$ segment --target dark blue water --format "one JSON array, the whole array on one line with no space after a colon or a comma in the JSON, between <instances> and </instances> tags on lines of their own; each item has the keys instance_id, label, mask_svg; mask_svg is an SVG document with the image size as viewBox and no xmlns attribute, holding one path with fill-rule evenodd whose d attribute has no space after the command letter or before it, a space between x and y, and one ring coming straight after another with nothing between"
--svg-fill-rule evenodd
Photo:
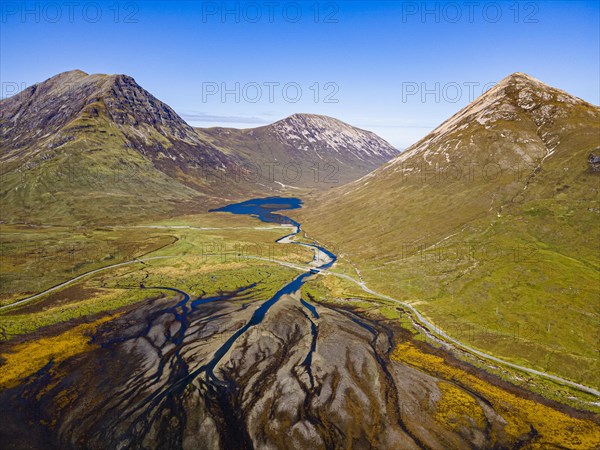
<instances>
[{"instance_id":1,"label":"dark blue water","mask_svg":"<svg viewBox=\"0 0 600 450\"><path fill-rule=\"evenodd\" d=\"M209 212L227 212L239 215L249 215L257 218L264 222L271 223L276 223L286 225L292 225L299 228L301 224L288 217L274 213L275 211L297 209L301 208L302 204L301 200L297 198L267 197L266 198L254 199L239 203L228 205L221 208L209 210Z\"/></svg>"},{"instance_id":2,"label":"dark blue water","mask_svg":"<svg viewBox=\"0 0 600 450\"><path fill-rule=\"evenodd\" d=\"M221 208L211 210L211 212L227 212L240 215L249 215L267 223L275 223L295 226L295 232L277 240L278 242L285 238L297 235L301 229L301 224L282 214L275 214L276 211L298 209L302 207L302 202L299 198L266 197L229 205ZM225 342L215 353L212 360L198 371L206 371L208 377L218 382L213 372L214 368L236 341L240 337L250 328L262 322L269 309L284 295L293 293L300 289L307 279L315 274L314 269L306 272L295 278L278 291L273 297L264 303L256 310L247 324L240 329ZM330 260L317 268L326 269L332 266L337 258L333 253L315 244L291 242L292 244L301 245L313 248L327 255ZM301 299L302 304L310 311L315 318L319 318L316 307ZM316 332L314 322L312 328L313 336Z\"/></svg>"},{"instance_id":3,"label":"dark blue water","mask_svg":"<svg viewBox=\"0 0 600 450\"><path fill-rule=\"evenodd\" d=\"M262 322L267 312L282 296L294 293L303 285L305 278L312 275L309 271L297 277L278 291L272 298L262 304L253 314L250 320L240 329L229 338L215 353L212 359L203 369L214 382L220 382L214 375L213 371L218 363L229 350L236 340L252 327Z\"/></svg>"},{"instance_id":4,"label":"dark blue water","mask_svg":"<svg viewBox=\"0 0 600 450\"><path fill-rule=\"evenodd\" d=\"M319 318L319 315L314 305L311 304L307 302L303 299L301 299L301 302L303 306L304 306L310 311L314 318Z\"/></svg>"}]
</instances>

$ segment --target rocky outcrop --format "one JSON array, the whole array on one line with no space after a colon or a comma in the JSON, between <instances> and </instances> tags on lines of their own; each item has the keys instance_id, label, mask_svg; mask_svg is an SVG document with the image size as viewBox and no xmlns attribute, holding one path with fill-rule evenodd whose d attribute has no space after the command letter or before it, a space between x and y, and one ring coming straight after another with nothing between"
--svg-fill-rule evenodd
<instances>
[{"instance_id":1,"label":"rocky outcrop","mask_svg":"<svg viewBox=\"0 0 600 450\"><path fill-rule=\"evenodd\" d=\"M596 155L595 153L591 153L588 158L588 163L589 171L592 172L600 172L600 156ZM596 150L600 150L600 147L599 149Z\"/></svg>"}]
</instances>

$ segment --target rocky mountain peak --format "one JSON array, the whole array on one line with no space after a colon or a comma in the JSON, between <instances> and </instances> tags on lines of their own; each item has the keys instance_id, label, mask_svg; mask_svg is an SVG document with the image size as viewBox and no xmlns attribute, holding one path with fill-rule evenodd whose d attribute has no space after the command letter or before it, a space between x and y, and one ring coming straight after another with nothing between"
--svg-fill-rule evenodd
<instances>
[{"instance_id":1,"label":"rocky mountain peak","mask_svg":"<svg viewBox=\"0 0 600 450\"><path fill-rule=\"evenodd\" d=\"M200 140L193 129L173 110L144 89L130 76L119 74L114 75L98 74L89 75L79 70L73 70L56 75L43 82L34 85L14 96L2 101L2 108L0 112L0 136L10 141L14 149L28 144L32 138L57 133L66 126L81 118L93 118L101 116L118 127L136 128L136 133L153 129L167 138L174 138L196 144ZM62 143L64 136L57 139Z\"/></svg>"},{"instance_id":2,"label":"rocky mountain peak","mask_svg":"<svg viewBox=\"0 0 600 450\"><path fill-rule=\"evenodd\" d=\"M457 150L465 150L472 141L473 134L483 129L493 133L495 129L499 133L493 142L517 142L527 147L527 139L512 132L511 123L530 122L537 136L551 152L558 141L554 127L556 121L568 122L570 117L578 117L582 114L600 118L599 108L562 90L550 86L522 72L516 72L506 77L482 95L448 119L421 140L406 150L397 160L404 161L416 154L424 152L434 153L444 151L448 162L453 156L444 149L439 151L438 147L448 147L448 142L452 141Z\"/></svg>"},{"instance_id":3,"label":"rocky mountain peak","mask_svg":"<svg viewBox=\"0 0 600 450\"><path fill-rule=\"evenodd\" d=\"M159 100L139 85L132 76L125 75L109 75L101 82L101 94L102 100L106 106L106 113L114 123L121 126L142 127L152 127L158 131L166 137L173 137L191 142L197 142L198 138L192 127L187 124L171 107Z\"/></svg>"},{"instance_id":4,"label":"rocky mountain peak","mask_svg":"<svg viewBox=\"0 0 600 450\"><path fill-rule=\"evenodd\" d=\"M550 87L539 80L523 72L514 72L501 80L497 85L508 84L521 84L525 83L532 84L539 84Z\"/></svg>"},{"instance_id":5,"label":"rocky mountain peak","mask_svg":"<svg viewBox=\"0 0 600 450\"><path fill-rule=\"evenodd\" d=\"M517 72L508 76L503 79L491 89L479 98L486 100L501 97L510 102L515 106L527 111L532 111L539 107L549 104L553 104L568 109L574 105L587 106L594 106L584 100L577 97L563 90L548 85L541 81L522 72Z\"/></svg>"},{"instance_id":6,"label":"rocky mountain peak","mask_svg":"<svg viewBox=\"0 0 600 450\"><path fill-rule=\"evenodd\" d=\"M296 146L300 150L317 150L321 148L326 148L330 151L339 152L350 152L360 159L370 156L395 156L398 152L392 145L372 132L354 127L337 119L323 115L296 113L286 118L269 125L270 131L278 140Z\"/></svg>"}]
</instances>

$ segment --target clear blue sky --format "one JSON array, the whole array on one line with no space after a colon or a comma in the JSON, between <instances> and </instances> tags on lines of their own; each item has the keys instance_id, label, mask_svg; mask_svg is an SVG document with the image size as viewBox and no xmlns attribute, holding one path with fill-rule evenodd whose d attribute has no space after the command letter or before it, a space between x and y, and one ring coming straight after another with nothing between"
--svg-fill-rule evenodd
<instances>
[{"instance_id":1,"label":"clear blue sky","mask_svg":"<svg viewBox=\"0 0 600 450\"><path fill-rule=\"evenodd\" d=\"M84 2L71 7L62 2L3 2L0 23L0 79L4 97L16 84L28 86L65 70L80 69L90 73L123 73L133 76L143 87L171 106L192 125L249 127L272 122L295 112L323 113L374 131L400 148L410 145L471 100L471 93L479 95L485 86L519 70L596 104L600 104L600 1L480 2L470 10L463 2L326 2L296 2L259 0L255 2ZM222 87L233 92L221 97ZM431 92L422 98L423 88Z\"/></svg>"}]
</instances>

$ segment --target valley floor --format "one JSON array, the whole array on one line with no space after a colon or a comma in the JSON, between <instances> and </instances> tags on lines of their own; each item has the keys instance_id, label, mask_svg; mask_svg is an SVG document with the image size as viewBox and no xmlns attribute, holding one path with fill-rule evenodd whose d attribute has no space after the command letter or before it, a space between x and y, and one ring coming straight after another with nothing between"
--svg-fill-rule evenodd
<instances>
[{"instance_id":1,"label":"valley floor","mask_svg":"<svg viewBox=\"0 0 600 450\"><path fill-rule=\"evenodd\" d=\"M303 288L283 293L258 321L256 312L292 280L325 260L306 246L274 242L288 231L247 217L209 214L129 227L120 226L90 229L1 225L2 265L0 300L0 408L5 421L0 437L6 448L100 448L125 446L131 448L398 448L594 448L600 446L600 428L595 396L491 361L429 334L409 307L364 290L355 272L342 261L329 271L337 275L311 274Z\"/></svg>"}]
</instances>

